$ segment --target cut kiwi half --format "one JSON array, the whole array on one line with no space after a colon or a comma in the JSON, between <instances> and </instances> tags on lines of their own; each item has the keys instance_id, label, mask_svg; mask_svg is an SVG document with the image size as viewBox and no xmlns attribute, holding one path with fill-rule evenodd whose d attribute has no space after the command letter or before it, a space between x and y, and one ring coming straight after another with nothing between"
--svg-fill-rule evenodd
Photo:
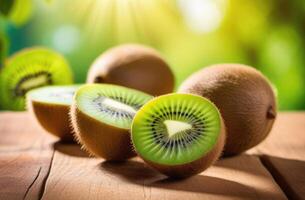
<instances>
[{"instance_id":1,"label":"cut kiwi half","mask_svg":"<svg viewBox=\"0 0 305 200\"><path fill-rule=\"evenodd\" d=\"M33 114L42 127L47 131L52 134L58 137L63 141L69 142L73 141L73 132L72 125L70 125L69 113L73 98L74 94L81 85L73 85L69 86L47 86L31 90L31 91L27 93L27 103L28 108Z\"/></svg>"},{"instance_id":2,"label":"cut kiwi half","mask_svg":"<svg viewBox=\"0 0 305 200\"><path fill-rule=\"evenodd\" d=\"M5 65L2 69L0 76L0 105L3 109L8 110L25 110L25 95L29 90L40 87L48 85L67 85L73 83L73 79L72 72L69 65L63 56L51 50L43 48L31 48L29 49L23 50L17 53L11 57L6 61Z\"/></svg>"},{"instance_id":3,"label":"cut kiwi half","mask_svg":"<svg viewBox=\"0 0 305 200\"><path fill-rule=\"evenodd\" d=\"M143 158L148 164L162 173L171 177L187 177L198 173L204 170L217 160L221 153L224 145L225 135L225 130L220 113L214 104L202 97L196 95L184 94L168 94L156 98L150 101L141 108L134 117L132 125L132 141L135 149L139 156Z\"/></svg>"},{"instance_id":4,"label":"cut kiwi half","mask_svg":"<svg viewBox=\"0 0 305 200\"><path fill-rule=\"evenodd\" d=\"M31 0L0 0L0 15L4 16L7 19L12 22L16 25L22 25L26 23L30 18L32 15L33 5L33 1Z\"/></svg>"},{"instance_id":5,"label":"cut kiwi half","mask_svg":"<svg viewBox=\"0 0 305 200\"><path fill-rule=\"evenodd\" d=\"M71 109L71 115L73 127L76 133L76 138L86 151L94 155L109 160L123 160L136 155L132 148L129 131L131 126L132 120L137 110L153 97L145 93L124 87L108 84L89 84L84 86L83 86L76 92Z\"/></svg>"},{"instance_id":6,"label":"cut kiwi half","mask_svg":"<svg viewBox=\"0 0 305 200\"><path fill-rule=\"evenodd\" d=\"M4 64L4 61L6 57L8 48L8 44L6 35L0 32L0 70L1 68Z\"/></svg>"}]
</instances>

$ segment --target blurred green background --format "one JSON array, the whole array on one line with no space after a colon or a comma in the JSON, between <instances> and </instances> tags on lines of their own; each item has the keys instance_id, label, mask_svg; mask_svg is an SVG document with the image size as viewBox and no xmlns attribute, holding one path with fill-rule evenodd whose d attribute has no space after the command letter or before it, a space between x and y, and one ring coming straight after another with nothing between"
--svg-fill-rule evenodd
<instances>
[{"instance_id":1,"label":"blurred green background","mask_svg":"<svg viewBox=\"0 0 305 200\"><path fill-rule=\"evenodd\" d=\"M254 0L114 0L14 0L19 4L15 12L9 16L0 16L0 36L5 44L9 46L8 56L26 47L37 46L45 46L53 49L65 55L72 67L75 75L75 81L80 83L85 81L87 70L96 57L107 49L117 44L134 42L149 45L160 51L170 64L176 76L176 86L178 87L183 80L194 72L210 64L231 62L248 64L259 69L270 79L277 89L280 110L298 110L305 109L305 0L299 0ZM2 9L4 0L0 0L0 10Z\"/></svg>"}]
</instances>

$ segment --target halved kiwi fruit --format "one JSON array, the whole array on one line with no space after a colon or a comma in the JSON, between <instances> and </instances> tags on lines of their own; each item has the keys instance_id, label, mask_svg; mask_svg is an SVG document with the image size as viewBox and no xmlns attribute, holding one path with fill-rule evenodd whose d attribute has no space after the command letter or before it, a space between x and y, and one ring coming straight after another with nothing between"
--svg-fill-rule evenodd
<instances>
[{"instance_id":1,"label":"halved kiwi fruit","mask_svg":"<svg viewBox=\"0 0 305 200\"><path fill-rule=\"evenodd\" d=\"M85 149L92 154L106 159L107 160L123 160L131 157L135 155L130 140L130 130L132 119L139 108L152 98L152 96L136 90L120 86L105 84L89 84L81 87L75 94L71 110L71 116L76 138L83 147Z\"/></svg>"},{"instance_id":2,"label":"halved kiwi fruit","mask_svg":"<svg viewBox=\"0 0 305 200\"><path fill-rule=\"evenodd\" d=\"M8 59L0 74L0 105L3 109L10 110L25 110L25 94L30 90L39 87L49 85L65 85L73 83L73 79L72 72L69 65L63 56L51 50L43 48L31 48L29 49L23 50L17 53Z\"/></svg>"},{"instance_id":3,"label":"halved kiwi fruit","mask_svg":"<svg viewBox=\"0 0 305 200\"><path fill-rule=\"evenodd\" d=\"M33 1L31 0L0 0L0 14L11 21L16 25L22 25L26 22L28 21L32 14L33 6Z\"/></svg>"},{"instance_id":4,"label":"halved kiwi fruit","mask_svg":"<svg viewBox=\"0 0 305 200\"><path fill-rule=\"evenodd\" d=\"M260 143L269 133L275 120L277 109L275 94L268 79L261 73L257 70L249 66L238 64L219 64L205 68L189 77L180 87L179 92L199 95L208 98L218 107L224 119L227 130L227 139L225 149L224 151L225 155L232 155L240 153Z\"/></svg>"},{"instance_id":5,"label":"halved kiwi fruit","mask_svg":"<svg viewBox=\"0 0 305 200\"><path fill-rule=\"evenodd\" d=\"M31 91L27 93L27 102L28 108L34 115L42 127L50 133L58 137L63 141L73 141L73 132L72 125L70 125L69 113L75 91L81 86L77 85L72 85L70 86L47 86L31 90Z\"/></svg>"},{"instance_id":6,"label":"halved kiwi fruit","mask_svg":"<svg viewBox=\"0 0 305 200\"><path fill-rule=\"evenodd\" d=\"M139 90L155 96L172 92L174 87L174 76L170 68L158 52L151 48L145 46L132 44L126 44L111 49L107 51L98 58L95 61L90 68L87 79L87 83L107 83L120 85Z\"/></svg>"},{"instance_id":7,"label":"halved kiwi fruit","mask_svg":"<svg viewBox=\"0 0 305 200\"><path fill-rule=\"evenodd\" d=\"M8 44L6 35L3 35L5 34L0 32L0 70L1 68L4 64L4 61L7 54Z\"/></svg>"},{"instance_id":8,"label":"halved kiwi fruit","mask_svg":"<svg viewBox=\"0 0 305 200\"><path fill-rule=\"evenodd\" d=\"M143 158L148 164L162 173L172 177L187 177L198 173L204 170L217 160L221 153L224 145L225 137L225 128L220 114L215 105L205 98L196 95L184 94L168 94L156 98L150 101L141 108L134 117L132 125L132 141L135 149L139 156Z\"/></svg>"}]
</instances>

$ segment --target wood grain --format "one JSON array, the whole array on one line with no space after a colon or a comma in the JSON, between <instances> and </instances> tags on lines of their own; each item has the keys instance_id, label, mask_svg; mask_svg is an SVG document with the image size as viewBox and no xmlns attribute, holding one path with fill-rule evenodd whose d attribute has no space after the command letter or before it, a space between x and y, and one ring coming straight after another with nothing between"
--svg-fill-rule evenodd
<instances>
[{"instance_id":1,"label":"wood grain","mask_svg":"<svg viewBox=\"0 0 305 200\"><path fill-rule=\"evenodd\" d=\"M286 193L286 196L290 198L288 199L293 199L298 200L305 199L305 173L305 162L303 161L284 158L275 157L271 156L263 156L261 160L268 169L273 176L277 183L281 186L282 190Z\"/></svg>"},{"instance_id":2,"label":"wood grain","mask_svg":"<svg viewBox=\"0 0 305 200\"><path fill-rule=\"evenodd\" d=\"M261 144L247 153L260 155L262 162L268 169L278 183L290 199L305 199L305 112L293 113L281 113L278 117L274 125L274 127L268 138Z\"/></svg>"},{"instance_id":3,"label":"wood grain","mask_svg":"<svg viewBox=\"0 0 305 200\"><path fill-rule=\"evenodd\" d=\"M171 180L148 167L139 159L135 159L122 163L105 162L101 159L89 158L87 154L80 150L78 146L59 143L53 143L57 140L45 132L31 119L27 113L17 113L5 112L0 114L0 199L39 199L42 195L42 199L152 199L286 199L283 190L290 199L305 199L305 113L280 113L272 131L270 135L262 144L242 155L221 160L217 164L201 174L185 180Z\"/></svg>"},{"instance_id":4,"label":"wood grain","mask_svg":"<svg viewBox=\"0 0 305 200\"><path fill-rule=\"evenodd\" d=\"M48 174L53 153L52 142L55 138L50 137L39 128L37 126L32 120L27 113L14 113L6 112L0 114L0 138L1 136L0 145L0 199L10 200L11 199L39 199L44 186L45 180Z\"/></svg>"},{"instance_id":5,"label":"wood grain","mask_svg":"<svg viewBox=\"0 0 305 200\"><path fill-rule=\"evenodd\" d=\"M286 197L260 162L257 157L245 155L222 160L205 172L201 174L185 180L171 180L146 166L140 159L133 159L122 163L106 162L101 159L91 158L86 155L74 145L65 145L57 144L50 174L47 182L43 199L110 199L114 200L121 199L180 199L286 199Z\"/></svg>"},{"instance_id":6,"label":"wood grain","mask_svg":"<svg viewBox=\"0 0 305 200\"><path fill-rule=\"evenodd\" d=\"M259 145L253 149L247 152L253 154L266 154L271 156L278 157L293 159L298 160L305 160L305 112L296 112L292 113L286 112L288 113L281 113L278 115L273 128L270 134L265 141L264 141Z\"/></svg>"}]
</instances>

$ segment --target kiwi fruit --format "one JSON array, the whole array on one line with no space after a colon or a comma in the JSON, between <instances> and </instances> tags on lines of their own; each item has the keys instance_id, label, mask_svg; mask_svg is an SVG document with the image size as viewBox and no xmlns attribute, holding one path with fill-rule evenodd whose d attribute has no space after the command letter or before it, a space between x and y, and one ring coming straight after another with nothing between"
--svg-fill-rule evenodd
<instances>
[{"instance_id":1,"label":"kiwi fruit","mask_svg":"<svg viewBox=\"0 0 305 200\"><path fill-rule=\"evenodd\" d=\"M203 171L215 162L220 155L224 146L225 138L225 128L220 113L215 105L205 98L196 95L186 94L167 94L156 98L148 102L138 111L133 120L132 125L132 140L135 150L138 154L146 163L167 176L181 178L192 176Z\"/></svg>"},{"instance_id":2,"label":"kiwi fruit","mask_svg":"<svg viewBox=\"0 0 305 200\"><path fill-rule=\"evenodd\" d=\"M75 133L76 140L82 145L83 149L87 150L89 153L107 160L123 160L131 157L135 155L131 145L130 134L131 123L134 116L138 109L145 103L152 98L152 96L136 90L120 86L108 84L88 84L81 87L75 94L71 109L71 117L72 123Z\"/></svg>"},{"instance_id":3,"label":"kiwi fruit","mask_svg":"<svg viewBox=\"0 0 305 200\"><path fill-rule=\"evenodd\" d=\"M91 66L88 73L87 80L88 83L106 83L119 85L139 90L152 95L156 96L172 92L174 88L174 76L170 68L158 52L151 48L145 46L133 44L125 44L111 49L107 51L95 60Z\"/></svg>"},{"instance_id":4,"label":"kiwi fruit","mask_svg":"<svg viewBox=\"0 0 305 200\"><path fill-rule=\"evenodd\" d=\"M63 56L51 50L44 48L29 48L31 49L26 49L19 52L14 55L7 60L0 74L0 105L3 109L8 110L25 110L25 94L30 90L39 87L49 85L65 85L73 83L73 79L72 72L69 65Z\"/></svg>"},{"instance_id":5,"label":"kiwi fruit","mask_svg":"<svg viewBox=\"0 0 305 200\"><path fill-rule=\"evenodd\" d=\"M45 130L61 139L63 141L69 142L73 141L73 132L72 125L70 125L69 113L75 91L81 86L77 85L72 85L70 86L47 86L31 90L26 94L27 100L27 106L31 113L35 116L37 120L40 124Z\"/></svg>"},{"instance_id":6,"label":"kiwi fruit","mask_svg":"<svg viewBox=\"0 0 305 200\"><path fill-rule=\"evenodd\" d=\"M238 64L219 64L217 65L209 66L190 76L179 88L179 92L199 95L210 99L219 108L225 123L227 131L227 139L224 154L227 155L234 155L243 152L260 143L269 133L276 117L277 109L276 98L272 86L266 77L257 70L249 66Z\"/></svg>"},{"instance_id":7,"label":"kiwi fruit","mask_svg":"<svg viewBox=\"0 0 305 200\"><path fill-rule=\"evenodd\" d=\"M3 66L5 58L6 58L7 52L8 47L7 40L6 36L2 33L0 31L0 70L2 66Z\"/></svg>"},{"instance_id":8,"label":"kiwi fruit","mask_svg":"<svg viewBox=\"0 0 305 200\"><path fill-rule=\"evenodd\" d=\"M26 23L30 18L32 14L33 6L33 1L31 0L0 0L0 15L4 16L7 19L12 22L16 25L22 25Z\"/></svg>"}]
</instances>

